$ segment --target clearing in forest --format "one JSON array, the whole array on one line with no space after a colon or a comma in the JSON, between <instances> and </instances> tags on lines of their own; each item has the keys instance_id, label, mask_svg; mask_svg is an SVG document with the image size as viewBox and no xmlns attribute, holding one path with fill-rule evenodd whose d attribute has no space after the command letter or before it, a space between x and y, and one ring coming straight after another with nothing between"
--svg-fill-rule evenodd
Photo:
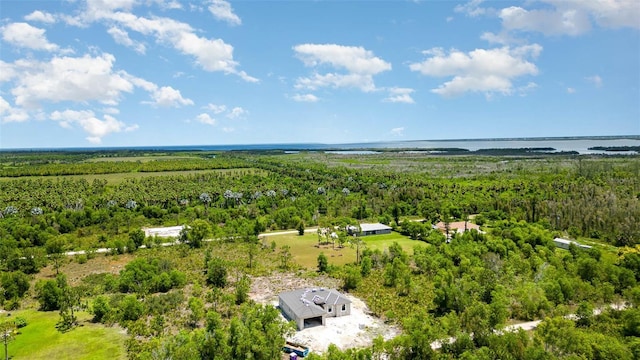
<instances>
[{"instance_id":1,"label":"clearing in forest","mask_svg":"<svg viewBox=\"0 0 640 360\"><path fill-rule=\"evenodd\" d=\"M371 314L366 304L360 299L349 294L343 293L351 302L351 315L339 317L327 317L325 326L319 325L295 332L288 340L308 346L314 353L325 353L331 343L342 349L365 347L371 346L375 337L382 336L386 341L398 335L401 331L397 327L386 324L380 319ZM250 295L251 299L259 303L278 306L278 294L283 291L287 291L302 288L324 287L339 288L339 280L323 276L309 279L301 278L289 273L281 273L265 277L253 278ZM285 321L284 315L281 320Z\"/></svg>"},{"instance_id":2,"label":"clearing in forest","mask_svg":"<svg viewBox=\"0 0 640 360\"><path fill-rule=\"evenodd\" d=\"M124 343L127 335L118 327L107 327L101 324L90 323L91 314L81 312L77 313L80 325L67 332L59 332L55 326L60 317L59 312L43 312L31 310L11 312L11 317L24 317L27 321L27 326L20 329L20 333L9 344L9 357L14 360L48 360L52 359L61 360L65 359L82 360L97 360L106 359L112 360L127 359ZM7 314L0 314L3 318Z\"/></svg>"}]
</instances>

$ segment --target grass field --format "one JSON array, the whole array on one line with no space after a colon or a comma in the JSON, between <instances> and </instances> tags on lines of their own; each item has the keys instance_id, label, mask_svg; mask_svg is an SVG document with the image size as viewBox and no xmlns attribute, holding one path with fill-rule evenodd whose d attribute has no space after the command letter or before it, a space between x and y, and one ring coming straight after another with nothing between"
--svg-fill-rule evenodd
<instances>
[{"instance_id":1,"label":"grass field","mask_svg":"<svg viewBox=\"0 0 640 360\"><path fill-rule=\"evenodd\" d=\"M317 267L317 257L322 252L326 255L331 265L341 265L356 262L356 248L346 244L344 248L340 248L336 242L335 250L331 244L318 246L318 235L314 232L308 232L301 236L294 234L290 234L273 236L265 239L269 243L274 240L279 250L283 245L289 245L295 263L308 269L312 269ZM383 251L389 247L394 242L398 242L402 247L406 251L413 255L413 247L424 243L410 239L397 233L361 237L368 249L378 249Z\"/></svg>"},{"instance_id":2,"label":"grass field","mask_svg":"<svg viewBox=\"0 0 640 360\"><path fill-rule=\"evenodd\" d=\"M9 345L9 354L11 359L17 360L23 359L28 360L57 360L70 359L77 360L126 359L126 352L124 346L125 335L121 333L119 328L112 328L88 322L92 315L85 313L79 313L78 317L81 325L65 333L59 332L55 327L59 317L58 312L42 312L30 310L12 312L12 317L19 316L24 317L29 325L19 330L21 331Z\"/></svg>"},{"instance_id":3,"label":"grass field","mask_svg":"<svg viewBox=\"0 0 640 360\"><path fill-rule=\"evenodd\" d=\"M105 179L110 185L122 183L126 179L133 178L137 179L141 178L157 176L170 176L191 175L215 172L223 173L231 175L242 172L261 173L266 173L262 170L249 168L242 168L238 169L225 169L203 170L170 171L156 172L133 172L121 173L99 174L77 175L40 176L5 177L0 177L0 181L4 180L27 179L79 179L83 178L90 182L91 182L95 179Z\"/></svg>"}]
</instances>

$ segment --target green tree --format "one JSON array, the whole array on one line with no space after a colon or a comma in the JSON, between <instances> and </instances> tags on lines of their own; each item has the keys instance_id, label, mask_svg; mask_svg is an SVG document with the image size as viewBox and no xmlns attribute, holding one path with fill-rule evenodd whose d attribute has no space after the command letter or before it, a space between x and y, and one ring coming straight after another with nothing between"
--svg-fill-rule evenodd
<instances>
[{"instance_id":1,"label":"green tree","mask_svg":"<svg viewBox=\"0 0 640 360\"><path fill-rule=\"evenodd\" d=\"M181 240L188 242L189 246L193 248L198 248L202 247L204 241L211 233L211 228L210 224L206 221L201 219L195 219L188 228L183 229L183 233L181 235Z\"/></svg>"},{"instance_id":2,"label":"green tree","mask_svg":"<svg viewBox=\"0 0 640 360\"><path fill-rule=\"evenodd\" d=\"M204 305L201 299L196 297L191 297L188 302L189 314L189 325L193 328L197 327L198 322L204 317Z\"/></svg>"},{"instance_id":3,"label":"green tree","mask_svg":"<svg viewBox=\"0 0 640 360\"><path fill-rule=\"evenodd\" d=\"M354 289L356 289L362 280L362 276L359 269L355 267L349 266L345 268L343 280L343 290L348 291Z\"/></svg>"},{"instance_id":4,"label":"green tree","mask_svg":"<svg viewBox=\"0 0 640 360\"><path fill-rule=\"evenodd\" d=\"M235 295L235 299L236 305L240 305L248 301L249 298L248 293L249 293L251 280L247 275L243 275L241 279L236 283Z\"/></svg>"},{"instance_id":5,"label":"green tree","mask_svg":"<svg viewBox=\"0 0 640 360\"><path fill-rule=\"evenodd\" d=\"M5 360L9 360L8 348L8 344L14 339L15 333L15 326L13 322L9 321L3 321L0 325L0 338L1 336L4 347Z\"/></svg>"},{"instance_id":6,"label":"green tree","mask_svg":"<svg viewBox=\"0 0 640 360\"><path fill-rule=\"evenodd\" d=\"M60 319L57 326L60 331L66 331L77 325L76 309L80 306L82 295L81 289L67 285L62 288L62 301L60 307Z\"/></svg>"},{"instance_id":7,"label":"green tree","mask_svg":"<svg viewBox=\"0 0 640 360\"><path fill-rule=\"evenodd\" d=\"M254 260L256 256L259 252L258 243L254 241L249 243L247 251L249 258L249 268L252 269L253 267Z\"/></svg>"},{"instance_id":8,"label":"green tree","mask_svg":"<svg viewBox=\"0 0 640 360\"><path fill-rule=\"evenodd\" d=\"M40 303L40 309L43 311L50 311L59 310L61 306L63 299L62 300L63 294L62 288L59 285L59 281L53 280L41 280L36 283L36 297ZM64 284L66 287L66 280ZM59 275L60 277L64 275Z\"/></svg>"},{"instance_id":9,"label":"green tree","mask_svg":"<svg viewBox=\"0 0 640 360\"><path fill-rule=\"evenodd\" d=\"M20 271L16 271L14 272L3 272L0 276L0 284L1 288L0 293L0 303L6 300L16 300L22 298L29 289L30 285L30 281L29 276Z\"/></svg>"},{"instance_id":10,"label":"green tree","mask_svg":"<svg viewBox=\"0 0 640 360\"><path fill-rule=\"evenodd\" d=\"M370 256L364 256L360 264L360 270L363 277L367 277L371 272L372 266L372 261Z\"/></svg>"},{"instance_id":11,"label":"green tree","mask_svg":"<svg viewBox=\"0 0 640 360\"><path fill-rule=\"evenodd\" d=\"M329 267L328 260L327 256L322 252L318 255L317 259L318 267L318 272L324 273L327 272Z\"/></svg>"},{"instance_id":12,"label":"green tree","mask_svg":"<svg viewBox=\"0 0 640 360\"><path fill-rule=\"evenodd\" d=\"M139 319L143 315L144 311L144 305L137 299L135 295L126 295L120 303L118 307L119 311L120 319L123 321L135 321Z\"/></svg>"},{"instance_id":13,"label":"green tree","mask_svg":"<svg viewBox=\"0 0 640 360\"><path fill-rule=\"evenodd\" d=\"M207 275L207 281L212 285L219 288L224 288L227 283L227 268L224 262L225 261L218 257L214 257L208 262Z\"/></svg>"},{"instance_id":14,"label":"green tree","mask_svg":"<svg viewBox=\"0 0 640 360\"><path fill-rule=\"evenodd\" d=\"M280 256L281 264L281 268L285 269L289 269L290 263L289 265L292 256L289 245L283 245L280 252L281 258Z\"/></svg>"},{"instance_id":15,"label":"green tree","mask_svg":"<svg viewBox=\"0 0 640 360\"><path fill-rule=\"evenodd\" d=\"M134 244L136 248L138 248L143 245L143 244L145 240L145 233L142 229L138 229L129 233L129 240Z\"/></svg>"},{"instance_id":16,"label":"green tree","mask_svg":"<svg viewBox=\"0 0 640 360\"><path fill-rule=\"evenodd\" d=\"M93 319L94 322L102 322L106 320L111 312L111 308L107 297L103 295L99 295L94 299L92 306L92 312L94 316Z\"/></svg>"},{"instance_id":17,"label":"green tree","mask_svg":"<svg viewBox=\"0 0 640 360\"><path fill-rule=\"evenodd\" d=\"M53 237L48 240L45 245L46 251L49 257L54 263L54 268L56 271L56 275L60 274L59 273L60 263L64 258L64 248L65 244L64 240L60 237Z\"/></svg>"}]
</instances>

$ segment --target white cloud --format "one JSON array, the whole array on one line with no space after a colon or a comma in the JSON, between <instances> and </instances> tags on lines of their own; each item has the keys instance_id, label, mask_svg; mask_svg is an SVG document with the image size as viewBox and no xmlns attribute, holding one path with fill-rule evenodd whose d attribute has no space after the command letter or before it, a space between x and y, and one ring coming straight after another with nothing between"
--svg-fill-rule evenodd
<instances>
[{"instance_id":1,"label":"white cloud","mask_svg":"<svg viewBox=\"0 0 640 360\"><path fill-rule=\"evenodd\" d=\"M117 108L113 107L107 107L102 109L102 112L106 114L110 114L113 115L121 113L119 112L121 111Z\"/></svg>"},{"instance_id":2,"label":"white cloud","mask_svg":"<svg viewBox=\"0 0 640 360\"><path fill-rule=\"evenodd\" d=\"M218 105L211 103L209 103L205 108L212 111L215 114L219 114L225 112L227 109L228 108L224 105Z\"/></svg>"},{"instance_id":3,"label":"white cloud","mask_svg":"<svg viewBox=\"0 0 640 360\"><path fill-rule=\"evenodd\" d=\"M228 133L235 131L235 128L231 127L223 127L222 130L223 132Z\"/></svg>"},{"instance_id":4,"label":"white cloud","mask_svg":"<svg viewBox=\"0 0 640 360\"><path fill-rule=\"evenodd\" d=\"M177 107L185 105L193 105L193 101L182 96L180 91L168 86L161 87L151 82L114 69L115 57L109 53L95 56L85 55L81 57L55 57L47 62L23 59L11 64L0 62L0 72L5 75L0 80L12 82L11 94L14 96L16 105L27 110L40 109L44 102L55 103L65 102L86 103L95 101L113 108L121 101L124 93L132 93L136 88L140 88L148 92L152 100L145 103L166 107Z\"/></svg>"},{"instance_id":5,"label":"white cloud","mask_svg":"<svg viewBox=\"0 0 640 360\"><path fill-rule=\"evenodd\" d=\"M0 95L0 123L19 122L23 122L29 120L29 116L27 112L23 109L14 107L2 97Z\"/></svg>"},{"instance_id":6,"label":"white cloud","mask_svg":"<svg viewBox=\"0 0 640 360\"><path fill-rule=\"evenodd\" d=\"M1 28L3 40L16 46L35 50L54 51L58 50L59 46L48 41L45 35L46 30L35 27L23 22L9 24Z\"/></svg>"},{"instance_id":7,"label":"white cloud","mask_svg":"<svg viewBox=\"0 0 640 360\"><path fill-rule=\"evenodd\" d=\"M503 31L514 31L537 32L550 36L557 36L562 35L577 36L590 31L594 24L606 28L622 28L627 27L640 29L640 2L636 0L601 0L579 1L553 0L539 0L526 3L530 8L542 2L543 6L531 9L526 9L520 6L513 6L502 9L496 13L501 18Z\"/></svg>"},{"instance_id":8,"label":"white cloud","mask_svg":"<svg viewBox=\"0 0 640 360\"><path fill-rule=\"evenodd\" d=\"M16 72L14 68L13 64L7 63L1 60L0 61L0 83L9 81L10 80L16 76Z\"/></svg>"},{"instance_id":9,"label":"white cloud","mask_svg":"<svg viewBox=\"0 0 640 360\"><path fill-rule=\"evenodd\" d=\"M122 122L109 115L103 115L103 120L98 119L92 111L88 110L77 111L75 110L66 110L64 111L55 111L50 115L50 119L58 122L63 128L72 128L74 124L79 126L89 135L85 138L90 142L96 144L101 143L102 138L112 133L116 133L124 131L132 131L138 129L137 125L128 126Z\"/></svg>"},{"instance_id":10,"label":"white cloud","mask_svg":"<svg viewBox=\"0 0 640 360\"><path fill-rule=\"evenodd\" d=\"M480 37L481 39L493 44L506 45L521 42L514 38L506 31L501 31L500 33L484 32Z\"/></svg>"},{"instance_id":11,"label":"white cloud","mask_svg":"<svg viewBox=\"0 0 640 360\"><path fill-rule=\"evenodd\" d=\"M230 119L235 119L242 118L248 115L248 111L240 107L234 107L231 111L227 113L226 117Z\"/></svg>"},{"instance_id":12,"label":"white cloud","mask_svg":"<svg viewBox=\"0 0 640 360\"><path fill-rule=\"evenodd\" d=\"M565 11L570 10L587 13L600 27L617 28L628 27L640 29L640 21L638 21L640 14L640 3L636 0L602 0L580 1L552 0L543 0L544 2L552 4L560 11Z\"/></svg>"},{"instance_id":13,"label":"white cloud","mask_svg":"<svg viewBox=\"0 0 640 360\"><path fill-rule=\"evenodd\" d=\"M157 89L152 92L152 97L155 101L154 104L163 107L179 107L183 105L193 105L193 100L186 98L188 99L183 98L179 90L174 89L168 86L164 86Z\"/></svg>"},{"instance_id":14,"label":"white cloud","mask_svg":"<svg viewBox=\"0 0 640 360\"><path fill-rule=\"evenodd\" d=\"M36 10L29 14L24 17L25 20L29 21L33 21L45 23L50 24L55 23L56 21L55 17L51 14L47 12L39 11L41 10Z\"/></svg>"},{"instance_id":15,"label":"white cloud","mask_svg":"<svg viewBox=\"0 0 640 360\"><path fill-rule=\"evenodd\" d=\"M215 115L219 115L231 120L241 119L249 115L249 111L241 107L234 107L230 109L225 105L218 105L210 103L202 108L208 110ZM207 113L201 113L196 117L196 121L210 125L217 125L217 120L213 118Z\"/></svg>"},{"instance_id":16,"label":"white cloud","mask_svg":"<svg viewBox=\"0 0 640 360\"><path fill-rule=\"evenodd\" d=\"M20 74L16 77L15 86L11 91L15 97L17 105L29 108L38 106L41 101L59 102L64 101L84 102L89 101L98 101L104 104L113 105L118 103L123 92L133 92L133 84L127 79L128 75L124 72L114 72L113 65L115 58L110 54L104 54L94 57L87 55L80 57L55 57L48 62L25 60L16 61L13 65L14 70Z\"/></svg>"},{"instance_id":17,"label":"white cloud","mask_svg":"<svg viewBox=\"0 0 640 360\"><path fill-rule=\"evenodd\" d=\"M297 79L295 87L299 89L307 89L314 90L320 87L354 87L366 92L377 90L373 80L374 75L391 69L391 64L375 56L372 52L361 47L345 46L334 44L301 44L293 47L297 57L307 66L316 68L325 65L338 70L346 70L346 74L337 73L315 74L309 77L302 77Z\"/></svg>"},{"instance_id":18,"label":"white cloud","mask_svg":"<svg viewBox=\"0 0 640 360\"><path fill-rule=\"evenodd\" d=\"M291 98L295 101L300 102L315 102L319 101L319 99L316 95L312 94L296 94Z\"/></svg>"},{"instance_id":19,"label":"white cloud","mask_svg":"<svg viewBox=\"0 0 640 360\"><path fill-rule=\"evenodd\" d=\"M576 89L571 87L568 87L566 90L568 94L574 94L576 91Z\"/></svg>"},{"instance_id":20,"label":"white cloud","mask_svg":"<svg viewBox=\"0 0 640 360\"><path fill-rule=\"evenodd\" d=\"M241 25L241 19L234 13L232 8L229 2L224 0L212 0L208 8L211 13L216 19L224 21L232 25Z\"/></svg>"},{"instance_id":21,"label":"white cloud","mask_svg":"<svg viewBox=\"0 0 640 360\"><path fill-rule=\"evenodd\" d=\"M501 9L499 16L502 20L502 27L509 31L514 30L541 32L546 35L580 35L590 30L591 24L587 13L574 8L558 9L527 10L520 7L512 7Z\"/></svg>"},{"instance_id":22,"label":"white cloud","mask_svg":"<svg viewBox=\"0 0 640 360\"><path fill-rule=\"evenodd\" d=\"M590 83L591 83L598 88L599 88L603 85L603 81L601 77L598 75L594 75L592 76L586 77L585 80Z\"/></svg>"},{"instance_id":23,"label":"white cloud","mask_svg":"<svg viewBox=\"0 0 640 360\"><path fill-rule=\"evenodd\" d=\"M113 38L115 42L124 46L128 47L141 54L145 53L146 49L145 45L139 42L135 41L131 39L126 31L114 26L106 30Z\"/></svg>"},{"instance_id":24,"label":"white cloud","mask_svg":"<svg viewBox=\"0 0 640 360\"><path fill-rule=\"evenodd\" d=\"M475 17L487 14L488 9L480 6L485 0L471 0L465 4L460 4L455 7L454 11L458 13L463 13L471 17Z\"/></svg>"},{"instance_id":25,"label":"white cloud","mask_svg":"<svg viewBox=\"0 0 640 360\"><path fill-rule=\"evenodd\" d=\"M168 0L170 1L162 0L153 0L153 2L157 4L163 9L181 9L183 8L182 4L175 0Z\"/></svg>"},{"instance_id":26,"label":"white cloud","mask_svg":"<svg viewBox=\"0 0 640 360\"><path fill-rule=\"evenodd\" d=\"M82 13L72 17L63 17L67 24L75 26L86 26L94 22L104 22L110 24L117 24L121 27L149 36L154 36L157 42L170 45L183 54L194 57L198 65L206 71L214 72L219 71L229 74L234 74L248 82L257 82L259 80L237 69L238 64L233 58L233 47L220 39L210 39L196 35L196 31L189 24L164 17L139 17L128 11L135 5L135 0L95 0L89 2Z\"/></svg>"},{"instance_id":27,"label":"white cloud","mask_svg":"<svg viewBox=\"0 0 640 360\"><path fill-rule=\"evenodd\" d=\"M197 121L204 124L211 125L216 125L216 120L210 117L210 115L206 113L202 113L197 116L196 117L196 121Z\"/></svg>"},{"instance_id":28,"label":"white cloud","mask_svg":"<svg viewBox=\"0 0 640 360\"><path fill-rule=\"evenodd\" d=\"M347 87L359 88L363 91L368 92L375 91L376 87L372 75L354 74L339 74L335 73L319 74L315 73L310 77L302 77L297 79L294 88L299 89L316 90L322 87L332 87L334 88Z\"/></svg>"},{"instance_id":29,"label":"white cloud","mask_svg":"<svg viewBox=\"0 0 640 360\"><path fill-rule=\"evenodd\" d=\"M404 135L404 132L405 128L403 127L398 127L391 129L390 133L394 136L396 136L400 137Z\"/></svg>"},{"instance_id":30,"label":"white cloud","mask_svg":"<svg viewBox=\"0 0 640 360\"><path fill-rule=\"evenodd\" d=\"M415 102L411 95L415 90L410 88L400 88L397 87L388 89L389 96L383 100L387 102L400 103L414 104Z\"/></svg>"},{"instance_id":31,"label":"white cloud","mask_svg":"<svg viewBox=\"0 0 640 360\"><path fill-rule=\"evenodd\" d=\"M539 44L531 44L512 48L507 46L493 49L477 49L467 53L452 49L448 54L440 48L434 48L423 52L429 57L422 62L410 64L410 70L419 72L424 75L435 77L454 77L449 81L430 91L445 96L454 96L469 92L482 92L486 95L494 93L512 94L514 90L513 80L525 75L537 75L539 69L527 58L536 58L543 49Z\"/></svg>"},{"instance_id":32,"label":"white cloud","mask_svg":"<svg viewBox=\"0 0 640 360\"><path fill-rule=\"evenodd\" d=\"M294 47L297 57L303 61L305 65L313 67L323 64L327 64L337 68L343 68L351 73L366 74L376 74L384 71L391 70L391 64L375 56L372 52L361 47L345 46L334 44L302 44Z\"/></svg>"}]
</instances>

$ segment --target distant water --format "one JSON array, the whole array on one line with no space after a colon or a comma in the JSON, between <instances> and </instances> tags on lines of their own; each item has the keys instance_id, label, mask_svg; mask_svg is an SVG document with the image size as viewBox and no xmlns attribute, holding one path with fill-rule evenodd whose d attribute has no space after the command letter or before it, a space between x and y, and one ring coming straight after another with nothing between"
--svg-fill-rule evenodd
<instances>
[{"instance_id":1,"label":"distant water","mask_svg":"<svg viewBox=\"0 0 640 360\"><path fill-rule=\"evenodd\" d=\"M89 148L59 148L37 149L4 149L0 151L14 151L18 150L37 151L90 151L113 150L139 150L148 151L152 150L165 151L232 151L242 150L247 151L282 150L292 154L298 151L322 151L338 153L365 154L371 154L376 153L375 149L409 149L413 150L430 149L458 148L473 151L484 149L546 148L552 148L556 151L573 151L583 154L601 154L605 153L614 154L610 152L589 150L589 148L599 146L607 147L640 146L640 136L606 137L539 138L488 139L450 140L430 140L335 144L307 143L226 145L201 145L167 146L117 147Z\"/></svg>"}]
</instances>

